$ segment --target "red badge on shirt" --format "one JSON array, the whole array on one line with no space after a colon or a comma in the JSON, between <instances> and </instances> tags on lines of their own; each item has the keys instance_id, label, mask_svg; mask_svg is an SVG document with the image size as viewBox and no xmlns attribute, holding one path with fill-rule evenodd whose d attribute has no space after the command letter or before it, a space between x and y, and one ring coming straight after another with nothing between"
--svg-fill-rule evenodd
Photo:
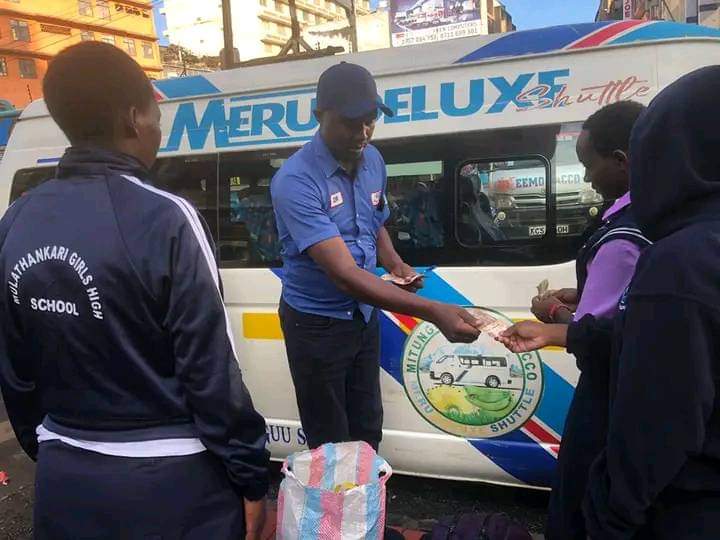
<instances>
[{"instance_id":1,"label":"red badge on shirt","mask_svg":"<svg viewBox=\"0 0 720 540\"><path fill-rule=\"evenodd\" d=\"M380 202L382 194L382 191L378 191L371 193L371 202L373 206L377 206Z\"/></svg>"}]
</instances>

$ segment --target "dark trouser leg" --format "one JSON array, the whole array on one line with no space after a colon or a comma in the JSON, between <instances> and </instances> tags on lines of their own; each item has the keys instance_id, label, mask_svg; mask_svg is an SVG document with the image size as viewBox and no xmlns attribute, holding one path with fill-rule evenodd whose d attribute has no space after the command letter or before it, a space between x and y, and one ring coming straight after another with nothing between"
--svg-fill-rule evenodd
<instances>
[{"instance_id":1,"label":"dark trouser leg","mask_svg":"<svg viewBox=\"0 0 720 540\"><path fill-rule=\"evenodd\" d=\"M582 372L566 420L548 511L546 534L547 540L583 540L587 539L582 511L582 503L585 495L590 467L604 446L607 432L608 410L608 381L602 366L597 366L597 370Z\"/></svg>"},{"instance_id":2,"label":"dark trouser leg","mask_svg":"<svg viewBox=\"0 0 720 540\"><path fill-rule=\"evenodd\" d=\"M348 373L347 386L347 410L351 439L364 441L371 445L377 452L382 435L383 409L380 384L379 347L379 328L377 311L369 323L363 327L360 348Z\"/></svg>"},{"instance_id":3,"label":"dark trouser leg","mask_svg":"<svg viewBox=\"0 0 720 540\"><path fill-rule=\"evenodd\" d=\"M36 474L36 495L34 511L34 539L39 540L113 539L132 540L154 540L167 539L202 540L210 539L233 540L244 537L243 501L230 486L225 468L219 460L207 452L189 456L154 458L130 458L109 456L72 447L58 441L48 441L40 444Z\"/></svg>"},{"instance_id":4,"label":"dark trouser leg","mask_svg":"<svg viewBox=\"0 0 720 540\"><path fill-rule=\"evenodd\" d=\"M344 320L302 313L281 302L280 315L290 369L295 389L301 422L310 448L315 448L327 442L339 442L351 440L347 411L347 377L360 348L364 323L358 319Z\"/></svg>"}]
</instances>

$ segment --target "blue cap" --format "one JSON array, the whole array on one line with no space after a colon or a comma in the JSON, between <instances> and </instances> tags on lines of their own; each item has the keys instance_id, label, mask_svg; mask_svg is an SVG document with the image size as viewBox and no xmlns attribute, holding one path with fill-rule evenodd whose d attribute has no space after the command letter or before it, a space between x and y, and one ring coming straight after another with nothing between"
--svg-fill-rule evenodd
<instances>
[{"instance_id":1,"label":"blue cap","mask_svg":"<svg viewBox=\"0 0 720 540\"><path fill-rule=\"evenodd\" d=\"M334 110L344 117L352 119L360 118L379 109L389 116L394 116L393 111L384 104L377 91L377 87L374 79L370 72L361 66L345 62L341 62L329 68L320 76L317 87L317 109L322 110Z\"/></svg>"}]
</instances>

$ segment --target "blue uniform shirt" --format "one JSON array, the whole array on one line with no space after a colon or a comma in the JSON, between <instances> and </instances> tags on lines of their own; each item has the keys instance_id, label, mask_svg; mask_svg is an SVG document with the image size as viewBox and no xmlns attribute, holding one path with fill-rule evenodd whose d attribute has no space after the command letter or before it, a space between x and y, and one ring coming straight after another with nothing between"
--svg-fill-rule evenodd
<instances>
[{"instance_id":1,"label":"blue uniform shirt","mask_svg":"<svg viewBox=\"0 0 720 540\"><path fill-rule=\"evenodd\" d=\"M284 262L283 281L283 298L290 306L299 311L343 319L351 319L356 308L360 309L366 321L370 319L374 307L359 302L339 290L326 274L307 253L307 249L316 243L339 236L343 239L358 266L373 273L377 265L377 234L390 214L387 204L380 204L384 197L387 179L385 163L378 150L367 145L353 180L333 157L318 132L314 138L287 161L272 180L271 191Z\"/></svg>"}]
</instances>

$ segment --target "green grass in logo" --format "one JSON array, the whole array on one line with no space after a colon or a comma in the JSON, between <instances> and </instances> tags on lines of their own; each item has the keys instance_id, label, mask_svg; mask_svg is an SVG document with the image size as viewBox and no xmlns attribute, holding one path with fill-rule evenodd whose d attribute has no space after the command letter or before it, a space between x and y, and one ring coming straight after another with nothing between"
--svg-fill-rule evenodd
<instances>
[{"instance_id":1,"label":"green grass in logo","mask_svg":"<svg viewBox=\"0 0 720 540\"><path fill-rule=\"evenodd\" d=\"M439 412L451 420L465 425L484 426L500 421L511 413L518 401L517 397L512 391L474 386L464 387L464 399L472 406L472 410L452 404L443 409L438 408Z\"/></svg>"}]
</instances>

